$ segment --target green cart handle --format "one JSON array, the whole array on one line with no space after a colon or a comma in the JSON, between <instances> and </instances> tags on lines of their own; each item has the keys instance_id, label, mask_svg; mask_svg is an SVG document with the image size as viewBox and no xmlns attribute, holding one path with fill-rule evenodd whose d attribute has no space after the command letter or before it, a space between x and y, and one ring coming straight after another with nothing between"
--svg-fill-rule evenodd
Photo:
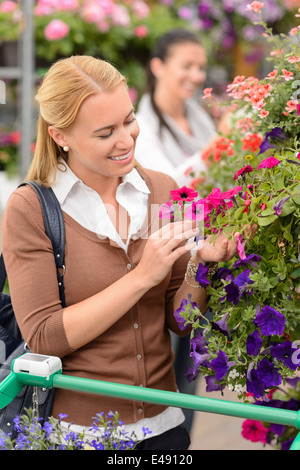
<instances>
[{"instance_id":1,"label":"green cart handle","mask_svg":"<svg viewBox=\"0 0 300 470\"><path fill-rule=\"evenodd\" d=\"M0 383L0 409L8 405L25 385L37 386L48 388L58 388L120 398L130 400L184 408L224 415L249 419L290 426L300 430L300 411L271 408L252 404L238 403L219 399L202 397L186 394L109 382L71 376L63 375L60 360L51 356L29 354L20 357L13 362L11 373ZM300 450L300 432L292 444L291 450ZM53 360L52 369L44 358ZM26 360L28 356L31 365L27 366ZM31 373L34 371L39 373Z\"/></svg>"}]
</instances>

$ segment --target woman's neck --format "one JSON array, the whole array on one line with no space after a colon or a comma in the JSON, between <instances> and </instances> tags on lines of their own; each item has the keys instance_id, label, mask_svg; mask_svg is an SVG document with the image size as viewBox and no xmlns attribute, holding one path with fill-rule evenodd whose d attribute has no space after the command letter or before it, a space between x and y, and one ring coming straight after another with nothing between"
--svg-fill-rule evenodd
<instances>
[{"instance_id":1,"label":"woman's neck","mask_svg":"<svg viewBox=\"0 0 300 470\"><path fill-rule=\"evenodd\" d=\"M161 112L167 115L176 120L176 119L185 117L185 104L183 100L175 96L176 97L170 95L164 90L157 88L154 94L154 99L157 106Z\"/></svg>"}]
</instances>

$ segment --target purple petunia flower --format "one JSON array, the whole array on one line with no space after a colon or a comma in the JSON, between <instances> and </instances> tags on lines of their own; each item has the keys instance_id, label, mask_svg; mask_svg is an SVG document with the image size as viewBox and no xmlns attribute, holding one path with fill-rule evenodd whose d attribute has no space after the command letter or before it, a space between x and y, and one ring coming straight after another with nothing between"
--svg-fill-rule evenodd
<instances>
[{"instance_id":1,"label":"purple petunia flower","mask_svg":"<svg viewBox=\"0 0 300 470\"><path fill-rule=\"evenodd\" d=\"M191 350L190 357L194 360L194 364L189 373L192 378L192 381L198 374L198 370L199 366L201 366L205 367L209 366L209 360L211 356L210 356L205 347L202 353L196 351L195 345Z\"/></svg>"},{"instance_id":2,"label":"purple petunia flower","mask_svg":"<svg viewBox=\"0 0 300 470\"><path fill-rule=\"evenodd\" d=\"M231 282L231 283L225 286L224 289L226 293L226 297L228 302L233 302L234 305L237 305L240 299L240 290L238 286L233 282Z\"/></svg>"},{"instance_id":3,"label":"purple petunia flower","mask_svg":"<svg viewBox=\"0 0 300 470\"><path fill-rule=\"evenodd\" d=\"M257 370L259 376L264 384L265 388L269 388L276 387L281 384L282 380L277 368L270 362L265 358L258 363Z\"/></svg>"},{"instance_id":4,"label":"purple petunia flower","mask_svg":"<svg viewBox=\"0 0 300 470\"><path fill-rule=\"evenodd\" d=\"M197 271L195 278L195 280L199 283L201 287L206 287L209 285L209 281L207 278L207 276L209 269L206 267L201 263L199 263Z\"/></svg>"},{"instance_id":5,"label":"purple petunia flower","mask_svg":"<svg viewBox=\"0 0 300 470\"><path fill-rule=\"evenodd\" d=\"M286 197L282 199L275 204L273 208L275 212L278 216L280 216L282 211L282 208L286 201L290 199L291 196L286 196Z\"/></svg>"},{"instance_id":6,"label":"purple petunia flower","mask_svg":"<svg viewBox=\"0 0 300 470\"><path fill-rule=\"evenodd\" d=\"M229 313L227 313L223 315L220 320L216 321L217 322L211 321L212 330L213 329L217 330L219 331L229 338L230 338L230 335L227 324L227 320L229 315Z\"/></svg>"},{"instance_id":7,"label":"purple petunia flower","mask_svg":"<svg viewBox=\"0 0 300 470\"><path fill-rule=\"evenodd\" d=\"M262 339L258 330L255 330L253 333L249 334L246 340L246 346L247 354L251 356L255 356L256 357L259 353L261 347L263 343L263 339Z\"/></svg>"},{"instance_id":8,"label":"purple petunia flower","mask_svg":"<svg viewBox=\"0 0 300 470\"><path fill-rule=\"evenodd\" d=\"M254 323L260 327L261 331L264 336L277 335L282 335L284 329L285 321L285 317L281 313L270 306L266 305L256 316Z\"/></svg>"},{"instance_id":9,"label":"purple petunia flower","mask_svg":"<svg viewBox=\"0 0 300 470\"><path fill-rule=\"evenodd\" d=\"M251 269L247 268L239 274L236 277L232 282L224 287L225 292L226 290L227 297L227 301L229 302L233 302L234 305L237 305L239 301L242 296L247 290L249 288L249 284L253 284L254 281L251 280L249 276L250 274L250 270ZM251 294L253 292L251 291L247 293Z\"/></svg>"},{"instance_id":10,"label":"purple petunia flower","mask_svg":"<svg viewBox=\"0 0 300 470\"><path fill-rule=\"evenodd\" d=\"M199 309L199 305L195 302L191 302L191 294L190 296L189 294L188 299L182 299L180 307L174 312L174 316L177 322L179 327L182 331L186 330L189 326L190 325L185 325L186 321L186 319L180 314L185 312L187 308L187 307L191 309L190 310L197 309L200 311Z\"/></svg>"},{"instance_id":11,"label":"purple petunia flower","mask_svg":"<svg viewBox=\"0 0 300 470\"><path fill-rule=\"evenodd\" d=\"M216 383L216 376L212 375L205 377L206 385L206 392L221 391L225 388L224 386Z\"/></svg>"},{"instance_id":12,"label":"purple petunia flower","mask_svg":"<svg viewBox=\"0 0 300 470\"><path fill-rule=\"evenodd\" d=\"M247 373L247 376L246 385L248 393L252 393L256 398L261 398L264 393L265 388L263 383L258 373L258 372L253 369L251 371Z\"/></svg>"},{"instance_id":13,"label":"purple petunia flower","mask_svg":"<svg viewBox=\"0 0 300 470\"><path fill-rule=\"evenodd\" d=\"M218 269L214 276L216 280L217 279L231 280L235 279L234 278L233 274L231 270L232 269L222 267Z\"/></svg>"},{"instance_id":14,"label":"purple petunia flower","mask_svg":"<svg viewBox=\"0 0 300 470\"><path fill-rule=\"evenodd\" d=\"M286 426L278 424L271 423L269 428L272 433L278 436L280 436L285 432Z\"/></svg>"},{"instance_id":15,"label":"purple petunia flower","mask_svg":"<svg viewBox=\"0 0 300 470\"><path fill-rule=\"evenodd\" d=\"M229 361L227 356L224 352L220 350L218 353L217 357L210 362L210 365L216 374L216 379L217 381L221 381L227 374L230 368L236 364L234 361Z\"/></svg>"},{"instance_id":16,"label":"purple petunia flower","mask_svg":"<svg viewBox=\"0 0 300 470\"><path fill-rule=\"evenodd\" d=\"M253 253L252 253L247 256L245 257L247 258L237 260L233 265L233 267L234 269L240 266L246 265L250 265L256 268L258 267L257 262L261 261L261 257L260 256Z\"/></svg>"},{"instance_id":17,"label":"purple petunia flower","mask_svg":"<svg viewBox=\"0 0 300 470\"><path fill-rule=\"evenodd\" d=\"M265 152L267 150L271 148L276 148L275 144L270 143L270 140L273 141L280 143L287 138L283 132L282 131L280 127L275 127L269 132L265 133L265 138L262 142L260 146L260 150L258 155Z\"/></svg>"},{"instance_id":18,"label":"purple petunia flower","mask_svg":"<svg viewBox=\"0 0 300 470\"><path fill-rule=\"evenodd\" d=\"M299 366L299 358L297 353L298 349L288 340L287 340L282 343L274 346L271 351L272 356L276 358L279 361L292 370L296 370Z\"/></svg>"},{"instance_id":19,"label":"purple petunia flower","mask_svg":"<svg viewBox=\"0 0 300 470\"><path fill-rule=\"evenodd\" d=\"M194 334L192 338L190 340L190 346L199 352L207 351L207 341L204 334L198 329L197 329Z\"/></svg>"}]
</instances>

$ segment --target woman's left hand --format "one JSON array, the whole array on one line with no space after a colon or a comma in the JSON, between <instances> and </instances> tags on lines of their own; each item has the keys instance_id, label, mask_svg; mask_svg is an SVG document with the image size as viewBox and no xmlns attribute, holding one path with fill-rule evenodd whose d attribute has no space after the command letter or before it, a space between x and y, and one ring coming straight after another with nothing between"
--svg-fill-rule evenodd
<instances>
[{"instance_id":1,"label":"woman's left hand","mask_svg":"<svg viewBox=\"0 0 300 470\"><path fill-rule=\"evenodd\" d=\"M214 242L212 242L212 236L207 237L198 249L196 253L196 257L201 259L202 262L211 262L216 263L230 260L237 254L238 240L241 235L241 232L236 232L231 239L228 238L222 233L219 234ZM252 227L246 227L245 231L247 235L247 240L251 240L254 236L257 228L257 225Z\"/></svg>"}]
</instances>

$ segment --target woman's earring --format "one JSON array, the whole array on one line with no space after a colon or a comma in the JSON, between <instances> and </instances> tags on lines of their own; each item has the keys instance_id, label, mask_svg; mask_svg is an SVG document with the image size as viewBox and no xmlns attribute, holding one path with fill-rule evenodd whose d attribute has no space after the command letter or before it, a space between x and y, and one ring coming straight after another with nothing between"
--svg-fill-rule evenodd
<instances>
[{"instance_id":1,"label":"woman's earring","mask_svg":"<svg viewBox=\"0 0 300 470\"><path fill-rule=\"evenodd\" d=\"M69 151L69 147L68 146L64 146L63 149L66 153L67 152Z\"/></svg>"}]
</instances>

